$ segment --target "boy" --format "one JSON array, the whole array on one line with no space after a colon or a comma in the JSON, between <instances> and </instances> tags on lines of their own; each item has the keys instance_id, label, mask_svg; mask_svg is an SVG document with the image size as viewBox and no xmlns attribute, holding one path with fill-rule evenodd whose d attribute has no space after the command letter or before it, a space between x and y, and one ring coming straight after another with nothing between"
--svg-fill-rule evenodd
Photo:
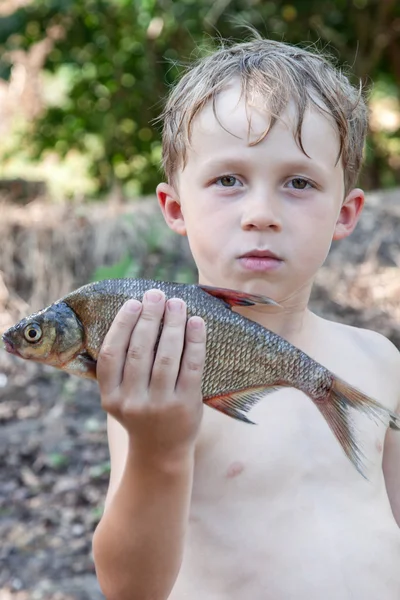
<instances>
[{"instance_id":1,"label":"boy","mask_svg":"<svg viewBox=\"0 0 400 600\"><path fill-rule=\"evenodd\" d=\"M294 388L274 392L254 407L251 416L259 425L245 425L202 405L200 388L205 351L205 325L198 316L186 322L186 308L180 299L166 301L160 291L151 291L141 302L129 301L118 314L106 338L97 365L103 407L109 414L111 477L104 513L92 543L99 582L108 600L377 600L400 599L400 436L358 414L357 428L369 466L367 481L354 469L311 400ZM363 207L364 193L354 186L360 167L366 128L366 107L358 91L322 57L286 44L259 39L220 50L200 62L184 76L171 95L164 113L163 155L167 181L157 187L158 200L169 228L188 237L201 283L270 296L284 309L259 306L235 309L290 341L343 379L395 411L400 405L400 355L390 342L377 333L330 322L310 312L308 304L314 276L326 258L332 239L340 240L352 233ZM153 350L162 316L166 320L155 359Z\"/></svg>"}]
</instances>

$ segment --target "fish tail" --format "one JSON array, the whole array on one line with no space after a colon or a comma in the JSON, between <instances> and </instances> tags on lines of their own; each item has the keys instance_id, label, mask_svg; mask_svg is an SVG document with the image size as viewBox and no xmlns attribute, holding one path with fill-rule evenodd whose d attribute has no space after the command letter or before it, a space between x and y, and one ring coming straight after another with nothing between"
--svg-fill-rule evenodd
<instances>
[{"instance_id":1,"label":"fish tail","mask_svg":"<svg viewBox=\"0 0 400 600\"><path fill-rule=\"evenodd\" d=\"M400 416L394 413L382 405L340 379L335 377L329 394L324 400L315 402L317 406L329 425L342 447L345 453L350 460L363 477L367 478L365 472L366 464L366 458L357 441L354 425L348 409L350 408L363 413L372 419L377 420L394 429L400 430Z\"/></svg>"}]
</instances>

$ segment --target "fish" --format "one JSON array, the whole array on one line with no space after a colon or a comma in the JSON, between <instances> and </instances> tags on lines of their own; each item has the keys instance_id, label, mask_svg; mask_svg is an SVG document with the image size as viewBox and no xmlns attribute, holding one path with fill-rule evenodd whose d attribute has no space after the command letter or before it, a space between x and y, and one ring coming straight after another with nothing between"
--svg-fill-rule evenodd
<instances>
[{"instance_id":1,"label":"fish","mask_svg":"<svg viewBox=\"0 0 400 600\"><path fill-rule=\"evenodd\" d=\"M163 291L167 299L176 297L186 301L188 317L196 315L204 319L207 331L206 356L202 382L202 396L205 404L233 418L254 425L247 415L251 409L268 394L285 387L296 388L309 397L325 419L346 455L365 479L366 458L358 443L350 409L354 409L396 430L400 430L400 416L344 381L318 362L277 334L232 310L235 306L250 306L256 304L280 306L265 296L248 294L239 291L197 284L184 284L134 278L104 280L87 284L68 294L42 310L23 319L3 334L5 350L22 358L43 363L77 376L96 379L96 364L103 341L118 311L127 300L132 298L141 301L146 290L159 289Z\"/></svg>"}]
</instances>

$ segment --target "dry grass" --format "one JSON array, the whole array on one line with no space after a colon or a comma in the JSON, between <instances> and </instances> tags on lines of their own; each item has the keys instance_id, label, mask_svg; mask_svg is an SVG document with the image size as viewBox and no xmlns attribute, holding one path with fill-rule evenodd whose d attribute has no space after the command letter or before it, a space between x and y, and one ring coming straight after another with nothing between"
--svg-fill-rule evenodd
<instances>
[{"instance_id":1,"label":"dry grass","mask_svg":"<svg viewBox=\"0 0 400 600\"><path fill-rule=\"evenodd\" d=\"M51 303L78 286L90 281L98 267L114 264L128 255L140 265L140 274L146 271L148 277L163 257L170 256L178 264L184 264L188 259L188 252L185 240L171 234L163 222L153 198L118 206L105 203L86 204L72 207L67 204L52 204L42 200L37 200L25 206L16 206L3 201L0 205L0 332L22 317ZM149 236L152 240L149 248Z\"/></svg>"}]
</instances>

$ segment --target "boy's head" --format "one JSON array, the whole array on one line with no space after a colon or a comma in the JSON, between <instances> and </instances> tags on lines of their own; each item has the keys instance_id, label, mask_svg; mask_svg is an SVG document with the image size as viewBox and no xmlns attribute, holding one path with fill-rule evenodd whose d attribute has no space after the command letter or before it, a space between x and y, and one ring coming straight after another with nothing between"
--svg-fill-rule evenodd
<instances>
[{"instance_id":1,"label":"boy's head","mask_svg":"<svg viewBox=\"0 0 400 600\"><path fill-rule=\"evenodd\" d=\"M217 95L235 79L239 79L245 103L252 105L263 106L273 117L269 126L272 127L290 101L294 102L297 112L296 140L302 148L301 128L305 110L311 106L332 116L339 135L340 147L338 159L342 161L346 193L354 187L360 170L367 127L367 108L359 90L351 85L347 77L321 55L288 44L261 39L222 48L195 64L182 78L171 93L162 116L163 124L163 167L169 183L173 182L177 171L186 165L187 149L190 145L192 124L195 117L210 101L214 103ZM266 135L266 130L260 140Z\"/></svg>"},{"instance_id":2,"label":"boy's head","mask_svg":"<svg viewBox=\"0 0 400 600\"><path fill-rule=\"evenodd\" d=\"M346 237L354 228L363 205L363 192L353 187L360 168L367 121L365 104L358 91L324 59L307 51L281 43L258 39L220 50L201 61L186 74L173 90L164 112L163 157L168 183L160 183L156 192L166 221L173 230L188 237L201 283L265 294L280 302L292 298L297 302L308 297L315 274L327 256L332 240Z\"/></svg>"}]
</instances>

